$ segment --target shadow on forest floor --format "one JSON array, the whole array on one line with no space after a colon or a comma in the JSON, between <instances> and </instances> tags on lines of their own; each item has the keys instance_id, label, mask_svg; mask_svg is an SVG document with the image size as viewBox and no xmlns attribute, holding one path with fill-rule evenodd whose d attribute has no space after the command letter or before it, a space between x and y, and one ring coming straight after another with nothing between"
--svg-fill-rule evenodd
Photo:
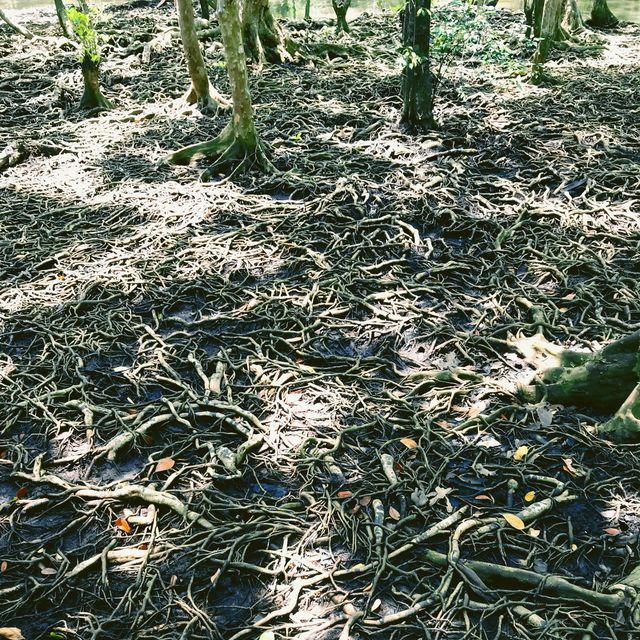
<instances>
[{"instance_id":1,"label":"shadow on forest floor","mask_svg":"<svg viewBox=\"0 0 640 640\"><path fill-rule=\"evenodd\" d=\"M33 46L1 36L8 63L0 72L0 104L8 125L1 142L45 140L63 149L56 157L33 157L0 175L0 272L0 401L5 419L0 444L3 543L0 624L20 626L29 639L52 637L220 637L258 637L263 628L296 638L339 638L349 617L345 604L371 608L362 624L371 638L466 637L461 617L444 603L430 606L431 616L407 616L402 625L383 625L383 616L406 610L440 583L442 575L411 552L385 566L378 560L460 507L469 506L483 518L523 509L528 490L542 500L562 485L579 497L536 520L539 538L504 528L462 548L465 556L567 576L582 586L616 583L638 551L640 503L635 450L596 441L582 427L601 418L571 408L524 404L514 395L515 385L531 376L531 367L507 342L510 335L544 333L560 344L591 347L639 327L638 116L640 33L631 26L608 37L608 55L571 62L561 55L551 70L559 85L536 88L496 66L454 68L439 101L440 130L416 139L399 129L393 18L364 18L373 56L270 68L251 78L259 127L282 173L208 184L197 181L204 165L177 169L159 163L169 150L216 135L227 117L207 118L169 104L184 88L185 76L175 47L154 52L148 70L115 74L124 50L113 48L105 73L119 108L94 118L61 117L76 98L73 52L57 51L53 72L44 58L23 75ZM621 623L615 616L543 599L533 603L558 637L593 622L600 638ZM481 637L526 636L499 606L483 616L469 609L470 630ZM141 8L112 18L131 33L157 31L172 19ZM363 574L329 580L325 572L372 562ZM123 433L133 437L110 461L101 453ZM496 12L493 27L519 30L513 14ZM207 52L213 77L225 89L218 52ZM11 86L26 97L13 117ZM424 383L425 372L452 373L446 380ZM386 515L383 528L373 526L378 499ZM521 445L532 453L521 463L513 457ZM443 535L429 546L447 551ZM329 32L315 29L309 38L326 39ZM619 541L603 532L619 528ZM309 581L296 597L297 580Z\"/></svg>"}]
</instances>

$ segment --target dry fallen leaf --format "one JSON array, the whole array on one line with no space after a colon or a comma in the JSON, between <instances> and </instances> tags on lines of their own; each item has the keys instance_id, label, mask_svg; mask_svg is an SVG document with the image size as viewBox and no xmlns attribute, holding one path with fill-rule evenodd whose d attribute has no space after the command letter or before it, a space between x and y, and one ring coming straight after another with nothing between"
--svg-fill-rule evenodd
<instances>
[{"instance_id":1,"label":"dry fallen leaf","mask_svg":"<svg viewBox=\"0 0 640 640\"><path fill-rule=\"evenodd\" d=\"M563 459L563 470L573 476L577 476L577 473L573 466L573 463L571 458L566 458L568 459Z\"/></svg>"},{"instance_id":2,"label":"dry fallen leaf","mask_svg":"<svg viewBox=\"0 0 640 640\"><path fill-rule=\"evenodd\" d=\"M514 514L507 513L503 513L502 516L506 521L509 525L518 530L523 530L526 526L524 522L523 522L521 518Z\"/></svg>"},{"instance_id":3,"label":"dry fallen leaf","mask_svg":"<svg viewBox=\"0 0 640 640\"><path fill-rule=\"evenodd\" d=\"M0 565L0 572L2 572L2 573L6 571L8 567L8 565L7 561L2 561L2 562Z\"/></svg>"},{"instance_id":4,"label":"dry fallen leaf","mask_svg":"<svg viewBox=\"0 0 640 640\"><path fill-rule=\"evenodd\" d=\"M370 609L371 612L375 612L381 605L381 599L377 598L373 603Z\"/></svg>"},{"instance_id":5,"label":"dry fallen leaf","mask_svg":"<svg viewBox=\"0 0 640 640\"><path fill-rule=\"evenodd\" d=\"M155 473L160 472L168 470L172 468L175 464L175 460L169 457L163 458L159 460L155 468Z\"/></svg>"},{"instance_id":6,"label":"dry fallen leaf","mask_svg":"<svg viewBox=\"0 0 640 640\"><path fill-rule=\"evenodd\" d=\"M530 491L526 493L524 497L525 502L532 502L535 498L536 494L535 491Z\"/></svg>"},{"instance_id":7,"label":"dry fallen leaf","mask_svg":"<svg viewBox=\"0 0 640 640\"><path fill-rule=\"evenodd\" d=\"M126 518L118 517L115 522L115 526L120 529L127 534L131 532L131 527L127 521Z\"/></svg>"},{"instance_id":8,"label":"dry fallen leaf","mask_svg":"<svg viewBox=\"0 0 640 640\"><path fill-rule=\"evenodd\" d=\"M399 441L403 444L408 448L410 449L414 449L418 447L418 445L416 441L410 438L403 438Z\"/></svg>"},{"instance_id":9,"label":"dry fallen leaf","mask_svg":"<svg viewBox=\"0 0 640 640\"><path fill-rule=\"evenodd\" d=\"M169 587L175 587L178 581L178 578L175 574L171 576L169 583Z\"/></svg>"},{"instance_id":10,"label":"dry fallen leaf","mask_svg":"<svg viewBox=\"0 0 640 640\"><path fill-rule=\"evenodd\" d=\"M275 640L275 635L273 631L269 630L264 632L259 636L259 640Z\"/></svg>"},{"instance_id":11,"label":"dry fallen leaf","mask_svg":"<svg viewBox=\"0 0 640 640\"><path fill-rule=\"evenodd\" d=\"M541 532L541 531L532 527L530 529L529 527L528 533L531 537L536 538L538 538Z\"/></svg>"},{"instance_id":12,"label":"dry fallen leaf","mask_svg":"<svg viewBox=\"0 0 640 640\"><path fill-rule=\"evenodd\" d=\"M605 533L609 534L607 535L615 536L620 534L622 532L619 529L611 527L612 528L608 528L604 529Z\"/></svg>"},{"instance_id":13,"label":"dry fallen leaf","mask_svg":"<svg viewBox=\"0 0 640 640\"><path fill-rule=\"evenodd\" d=\"M22 634L20 629L16 627L2 627L0 630L0 637L4 640L24 640L24 636Z\"/></svg>"},{"instance_id":14,"label":"dry fallen leaf","mask_svg":"<svg viewBox=\"0 0 640 640\"><path fill-rule=\"evenodd\" d=\"M26 496L27 492L28 491L26 487L21 487L17 490L16 494L16 498L18 499L22 499Z\"/></svg>"},{"instance_id":15,"label":"dry fallen leaf","mask_svg":"<svg viewBox=\"0 0 640 640\"><path fill-rule=\"evenodd\" d=\"M57 574L57 570L53 568L48 567L44 567L42 568L41 569L41 574L44 575L55 575Z\"/></svg>"},{"instance_id":16,"label":"dry fallen leaf","mask_svg":"<svg viewBox=\"0 0 640 640\"><path fill-rule=\"evenodd\" d=\"M518 447L513 456L514 461L522 461L525 457L529 451L529 447L525 445Z\"/></svg>"},{"instance_id":17,"label":"dry fallen leaf","mask_svg":"<svg viewBox=\"0 0 640 640\"><path fill-rule=\"evenodd\" d=\"M388 513L390 518L391 518L396 521L400 520L401 516L399 512L393 507L389 507Z\"/></svg>"},{"instance_id":18,"label":"dry fallen leaf","mask_svg":"<svg viewBox=\"0 0 640 640\"><path fill-rule=\"evenodd\" d=\"M338 491L336 495L337 495L338 498L348 498L353 496L352 492L348 490L344 490L342 491Z\"/></svg>"},{"instance_id":19,"label":"dry fallen leaf","mask_svg":"<svg viewBox=\"0 0 640 640\"><path fill-rule=\"evenodd\" d=\"M369 505L372 499L372 497L370 496L363 496L359 501L359 503L361 506L365 506Z\"/></svg>"},{"instance_id":20,"label":"dry fallen leaf","mask_svg":"<svg viewBox=\"0 0 640 640\"><path fill-rule=\"evenodd\" d=\"M491 496L484 494L480 494L482 495L478 495L473 499L478 500L489 501L494 502L494 500Z\"/></svg>"}]
</instances>

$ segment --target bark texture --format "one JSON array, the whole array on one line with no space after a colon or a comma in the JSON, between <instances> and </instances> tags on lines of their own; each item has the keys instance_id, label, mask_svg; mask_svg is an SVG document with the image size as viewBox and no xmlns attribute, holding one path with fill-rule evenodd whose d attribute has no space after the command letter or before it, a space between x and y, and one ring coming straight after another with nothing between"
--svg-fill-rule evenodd
<instances>
[{"instance_id":1,"label":"bark texture","mask_svg":"<svg viewBox=\"0 0 640 640\"><path fill-rule=\"evenodd\" d=\"M250 59L260 65L267 63L277 63L292 62L295 51L295 46L279 23L274 17L270 9L269 0L245 0L242 15L242 35L245 52Z\"/></svg>"},{"instance_id":2,"label":"bark texture","mask_svg":"<svg viewBox=\"0 0 640 640\"><path fill-rule=\"evenodd\" d=\"M84 83L84 91L80 101L80 107L86 109L93 109L97 108L104 109L111 109L112 105L110 101L104 97L100 89L99 74L99 63L93 61L88 53L85 53L81 63L81 67Z\"/></svg>"},{"instance_id":3,"label":"bark texture","mask_svg":"<svg viewBox=\"0 0 640 640\"><path fill-rule=\"evenodd\" d=\"M410 58L404 68L402 78L402 91L403 105L402 122L417 130L424 131L434 128L433 108L434 79L430 68L429 55L431 0L408 0L403 13L403 45L409 53Z\"/></svg>"}]
</instances>

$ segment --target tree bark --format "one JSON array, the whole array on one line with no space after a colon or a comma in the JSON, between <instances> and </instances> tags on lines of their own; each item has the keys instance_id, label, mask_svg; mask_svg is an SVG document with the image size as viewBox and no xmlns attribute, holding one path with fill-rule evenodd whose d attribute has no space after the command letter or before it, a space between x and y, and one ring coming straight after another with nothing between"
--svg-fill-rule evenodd
<instances>
[{"instance_id":1,"label":"tree bark","mask_svg":"<svg viewBox=\"0 0 640 640\"><path fill-rule=\"evenodd\" d=\"M72 39L68 16L67 17L66 11L63 0L54 0L56 12L60 26L64 36L67 38Z\"/></svg>"},{"instance_id":2,"label":"tree bark","mask_svg":"<svg viewBox=\"0 0 640 640\"><path fill-rule=\"evenodd\" d=\"M555 41L561 41L571 39L585 30L585 24L583 20L576 0L563 0L562 13L560 24L555 37Z\"/></svg>"},{"instance_id":3,"label":"tree bark","mask_svg":"<svg viewBox=\"0 0 640 640\"><path fill-rule=\"evenodd\" d=\"M542 13L544 5L544 0L525 0L524 7L524 11L527 25L526 38L534 37L536 38L540 37Z\"/></svg>"},{"instance_id":4,"label":"tree bark","mask_svg":"<svg viewBox=\"0 0 640 640\"><path fill-rule=\"evenodd\" d=\"M403 105L402 122L417 130L424 131L434 128L433 110L434 80L430 69L429 54L431 0L408 0L403 13L403 43L411 57L406 62L402 77L402 91Z\"/></svg>"},{"instance_id":5,"label":"tree bark","mask_svg":"<svg viewBox=\"0 0 640 640\"><path fill-rule=\"evenodd\" d=\"M249 58L260 65L267 63L283 63L292 61L295 50L295 46L288 36L283 28L273 16L269 4L269 0L245 0L242 15L242 33L244 49Z\"/></svg>"},{"instance_id":6,"label":"tree bark","mask_svg":"<svg viewBox=\"0 0 640 640\"><path fill-rule=\"evenodd\" d=\"M350 29L346 17L349 7L350 9L351 0L332 0L332 5L336 18L336 34L340 34L342 32L349 33Z\"/></svg>"},{"instance_id":7,"label":"tree bark","mask_svg":"<svg viewBox=\"0 0 640 640\"><path fill-rule=\"evenodd\" d=\"M100 89L99 76L99 63L93 61L88 53L85 53L81 65L82 72L84 83L84 91L80 103L80 107L86 109L93 109L97 108L104 109L111 109L112 105L108 99L104 97Z\"/></svg>"},{"instance_id":8,"label":"tree bark","mask_svg":"<svg viewBox=\"0 0 640 640\"><path fill-rule=\"evenodd\" d=\"M13 22L0 7L0 19L6 23L13 31L24 37L28 39L34 38L34 35L29 30L22 26Z\"/></svg>"},{"instance_id":9,"label":"tree bark","mask_svg":"<svg viewBox=\"0 0 640 640\"><path fill-rule=\"evenodd\" d=\"M243 45L241 24L237 4L238 0L219 0L218 15L232 93L233 113L231 120L219 135L213 140L187 147L170 155L167 161L178 164L186 164L197 158L211 158L214 164L203 174L203 179L210 179L214 174L231 169L238 170L255 166L270 172L273 168L267 157L259 140L255 126L249 89L246 59Z\"/></svg>"},{"instance_id":10,"label":"tree bark","mask_svg":"<svg viewBox=\"0 0 640 640\"><path fill-rule=\"evenodd\" d=\"M195 19L192 0L177 0L178 18L182 42L188 69L191 80L191 86L184 98L188 104L197 104L201 110L216 112L221 106L226 108L229 104L210 84L195 25Z\"/></svg>"},{"instance_id":11,"label":"tree bark","mask_svg":"<svg viewBox=\"0 0 640 640\"><path fill-rule=\"evenodd\" d=\"M609 8L606 0L594 0L591 12L590 20L588 22L589 25L599 28L612 28L618 25L619 21Z\"/></svg>"},{"instance_id":12,"label":"tree bark","mask_svg":"<svg viewBox=\"0 0 640 640\"><path fill-rule=\"evenodd\" d=\"M311 0L305 0L305 7L304 20L308 22L311 18L310 13L311 4Z\"/></svg>"}]
</instances>

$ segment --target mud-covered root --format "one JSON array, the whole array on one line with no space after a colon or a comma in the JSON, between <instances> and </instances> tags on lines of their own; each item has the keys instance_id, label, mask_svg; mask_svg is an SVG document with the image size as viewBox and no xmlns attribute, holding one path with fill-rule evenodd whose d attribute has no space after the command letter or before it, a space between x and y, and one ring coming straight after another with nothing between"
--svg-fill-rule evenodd
<instances>
[{"instance_id":1,"label":"mud-covered root","mask_svg":"<svg viewBox=\"0 0 640 640\"><path fill-rule=\"evenodd\" d=\"M257 137L244 138L238 135L232 121L230 122L217 137L212 140L183 148L169 155L165 160L171 164L186 165L201 159L213 160L213 164L202 174L202 180L209 180L216 175L230 172L235 173L252 169L257 169L266 173L273 173L275 169Z\"/></svg>"},{"instance_id":2,"label":"mud-covered root","mask_svg":"<svg viewBox=\"0 0 640 640\"><path fill-rule=\"evenodd\" d=\"M189 88L183 97L183 101L188 105L196 105L201 112L210 115L229 112L232 106L231 101L221 94L209 83L208 95L200 98L199 99L193 83Z\"/></svg>"},{"instance_id":3,"label":"mud-covered root","mask_svg":"<svg viewBox=\"0 0 640 640\"><path fill-rule=\"evenodd\" d=\"M514 342L515 346L522 352L525 358L540 369L532 385L522 388L521 393L527 400L536 402L544 399L552 403L592 407L603 410L616 410L624 403L638 382L639 376L638 352L640 348L640 332L635 332L614 342L595 353L585 353L562 349L547 342L539 336Z\"/></svg>"},{"instance_id":4,"label":"mud-covered root","mask_svg":"<svg viewBox=\"0 0 640 640\"><path fill-rule=\"evenodd\" d=\"M101 92L99 77L99 64L93 61L89 55L85 53L81 66L84 83L84 91L80 101L80 109L95 109L108 110L114 107L112 104Z\"/></svg>"},{"instance_id":5,"label":"mud-covered root","mask_svg":"<svg viewBox=\"0 0 640 640\"><path fill-rule=\"evenodd\" d=\"M597 426L596 432L608 439L618 442L636 442L640 441L640 383L633 390L621 407L611 419L605 423Z\"/></svg>"},{"instance_id":6,"label":"mud-covered root","mask_svg":"<svg viewBox=\"0 0 640 640\"><path fill-rule=\"evenodd\" d=\"M615 28L619 23L618 18L613 14L609 8L606 0L594 0L590 17L587 21L588 25L593 27L602 29Z\"/></svg>"}]
</instances>

